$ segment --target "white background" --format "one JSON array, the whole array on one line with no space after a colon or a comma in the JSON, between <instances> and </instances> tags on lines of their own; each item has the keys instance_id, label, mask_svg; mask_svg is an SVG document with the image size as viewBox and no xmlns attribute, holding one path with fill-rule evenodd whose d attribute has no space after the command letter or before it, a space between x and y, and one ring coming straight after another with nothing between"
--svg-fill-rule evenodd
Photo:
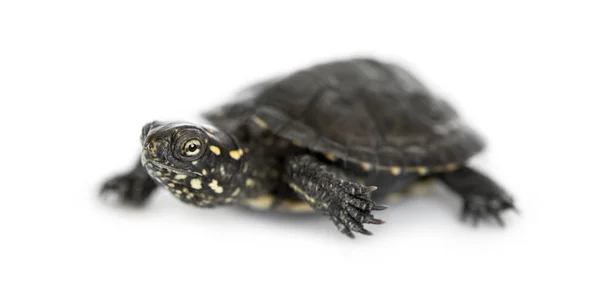
<instances>
[{"instance_id":1,"label":"white background","mask_svg":"<svg viewBox=\"0 0 600 281\"><path fill-rule=\"evenodd\" d=\"M527 280L554 277L575 280L598 280L599 220L598 144L600 51L600 11L593 1L504 1L500 4L484 4L479 1L428 1L350 4L301 1L294 5L250 1L230 2L105 0L101 1L3 1L0 5L0 110L1 118L0 279L113 280L222 280ZM98 200L96 192L103 179L132 165L138 152L140 127L149 120L195 120L199 112L229 99L234 92L248 83L329 59L368 55L401 63L423 79L435 92L448 98L489 141L488 151L473 162L513 192L523 215L507 214L507 229L485 224L476 230L458 221L459 200L439 188L430 194L392 203L390 209L379 214L388 224L369 227L376 235L350 240L337 233L332 223L319 216L293 216L247 212L239 208L197 209L180 203L162 189L143 210L118 207Z\"/></svg>"}]
</instances>

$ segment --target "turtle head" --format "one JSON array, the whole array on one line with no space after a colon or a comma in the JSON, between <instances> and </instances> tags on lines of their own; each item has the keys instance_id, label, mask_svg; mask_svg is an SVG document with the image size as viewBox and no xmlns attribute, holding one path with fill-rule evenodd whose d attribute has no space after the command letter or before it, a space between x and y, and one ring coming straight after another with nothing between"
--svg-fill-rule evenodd
<instances>
[{"instance_id":1,"label":"turtle head","mask_svg":"<svg viewBox=\"0 0 600 281\"><path fill-rule=\"evenodd\" d=\"M198 126L188 123L164 123L155 121L143 126L141 140L143 148L142 157L142 163L154 180L165 187L182 201L205 207L210 207L235 202L240 193L240 189L230 185L234 176L240 171L243 164L243 151L232 137L226 133L211 126Z\"/></svg>"}]
</instances>

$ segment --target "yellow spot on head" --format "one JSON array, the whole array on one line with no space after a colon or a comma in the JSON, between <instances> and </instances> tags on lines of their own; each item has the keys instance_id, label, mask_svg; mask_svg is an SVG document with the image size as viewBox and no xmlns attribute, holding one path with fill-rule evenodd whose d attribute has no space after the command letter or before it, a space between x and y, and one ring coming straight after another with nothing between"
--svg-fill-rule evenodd
<instances>
[{"instance_id":1,"label":"yellow spot on head","mask_svg":"<svg viewBox=\"0 0 600 281\"><path fill-rule=\"evenodd\" d=\"M198 163L198 161L194 161L193 160L192 165L197 165Z\"/></svg>"},{"instance_id":2,"label":"yellow spot on head","mask_svg":"<svg viewBox=\"0 0 600 281\"><path fill-rule=\"evenodd\" d=\"M190 183L191 187L195 189L201 189L202 187L200 179L195 178L190 181Z\"/></svg>"},{"instance_id":3,"label":"yellow spot on head","mask_svg":"<svg viewBox=\"0 0 600 281\"><path fill-rule=\"evenodd\" d=\"M252 121L260 127L260 128L265 129L268 127L267 123L265 121L258 117L254 116L253 118L252 116Z\"/></svg>"},{"instance_id":4,"label":"yellow spot on head","mask_svg":"<svg viewBox=\"0 0 600 281\"><path fill-rule=\"evenodd\" d=\"M368 171L372 168L372 165L369 163L365 162L361 162L361 164L360 164L363 170Z\"/></svg>"},{"instance_id":5,"label":"yellow spot on head","mask_svg":"<svg viewBox=\"0 0 600 281\"><path fill-rule=\"evenodd\" d=\"M237 149L239 150L234 150L229 152L230 157L236 160L239 160L242 155L243 155L243 150L241 149Z\"/></svg>"},{"instance_id":6,"label":"yellow spot on head","mask_svg":"<svg viewBox=\"0 0 600 281\"><path fill-rule=\"evenodd\" d=\"M187 178L187 175L183 174L177 174L174 178L177 180L182 180Z\"/></svg>"},{"instance_id":7,"label":"yellow spot on head","mask_svg":"<svg viewBox=\"0 0 600 281\"><path fill-rule=\"evenodd\" d=\"M206 169L202 169L201 173L203 174L201 175L207 175L207 170Z\"/></svg>"},{"instance_id":8,"label":"yellow spot on head","mask_svg":"<svg viewBox=\"0 0 600 281\"><path fill-rule=\"evenodd\" d=\"M256 182L252 179L249 178L245 180L247 181L245 182L246 186L253 186L255 183Z\"/></svg>"},{"instance_id":9,"label":"yellow spot on head","mask_svg":"<svg viewBox=\"0 0 600 281\"><path fill-rule=\"evenodd\" d=\"M219 186L217 180L213 179L209 185L209 186L215 193L219 193L219 194L223 192L223 187Z\"/></svg>"},{"instance_id":10,"label":"yellow spot on head","mask_svg":"<svg viewBox=\"0 0 600 281\"><path fill-rule=\"evenodd\" d=\"M390 166L390 171L392 175L396 176L400 174L401 172L401 168L397 166L392 166L391 168Z\"/></svg>"},{"instance_id":11,"label":"yellow spot on head","mask_svg":"<svg viewBox=\"0 0 600 281\"><path fill-rule=\"evenodd\" d=\"M220 148L216 146L212 145L208 148L216 155L220 155L221 153Z\"/></svg>"}]
</instances>

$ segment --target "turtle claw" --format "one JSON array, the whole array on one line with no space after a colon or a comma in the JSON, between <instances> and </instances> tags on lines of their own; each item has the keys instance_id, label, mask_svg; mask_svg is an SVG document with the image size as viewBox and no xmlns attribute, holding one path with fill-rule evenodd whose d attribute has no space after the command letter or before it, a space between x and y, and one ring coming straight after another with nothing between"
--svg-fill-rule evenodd
<instances>
[{"instance_id":1,"label":"turtle claw","mask_svg":"<svg viewBox=\"0 0 600 281\"><path fill-rule=\"evenodd\" d=\"M453 191L463 198L464 202L461 217L463 221L471 221L474 226L477 226L481 220L493 220L501 226L505 226L501 216L504 211L511 210L518 212L514 204L513 198L502 188L491 179L477 171L468 167L462 167L454 171L440 174L440 179Z\"/></svg>"},{"instance_id":2,"label":"turtle claw","mask_svg":"<svg viewBox=\"0 0 600 281\"><path fill-rule=\"evenodd\" d=\"M384 210L388 208L388 206L386 205L376 205L372 207L372 210Z\"/></svg>"},{"instance_id":3,"label":"turtle claw","mask_svg":"<svg viewBox=\"0 0 600 281\"><path fill-rule=\"evenodd\" d=\"M371 211L378 210L383 210L387 208L387 206L377 205L368 197L368 192L371 192L376 188L372 187L365 188L356 186L353 186L358 184L347 182L350 186L346 186L345 190L338 193L342 200L334 200L329 207L329 213L334 223L338 228L339 231L351 238L354 238L353 231L365 235L373 235L370 231L364 228L364 224L381 224L385 221L375 218L371 213ZM338 188L344 189L344 186Z\"/></svg>"},{"instance_id":4,"label":"turtle claw","mask_svg":"<svg viewBox=\"0 0 600 281\"><path fill-rule=\"evenodd\" d=\"M512 210L517 211L511 198L507 196L487 197L479 195L473 195L466 198L465 197L461 218L464 222L470 220L473 226L476 228L481 220L493 219L496 223L502 227L506 226L501 216L501 213L508 210Z\"/></svg>"}]
</instances>

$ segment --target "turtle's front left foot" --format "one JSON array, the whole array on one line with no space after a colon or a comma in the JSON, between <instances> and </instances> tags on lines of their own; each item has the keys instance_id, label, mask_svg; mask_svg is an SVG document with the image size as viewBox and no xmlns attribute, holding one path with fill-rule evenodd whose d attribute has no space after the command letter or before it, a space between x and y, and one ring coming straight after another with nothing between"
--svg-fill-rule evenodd
<instances>
[{"instance_id":1,"label":"turtle's front left foot","mask_svg":"<svg viewBox=\"0 0 600 281\"><path fill-rule=\"evenodd\" d=\"M504 222L501 217L501 213L508 210L512 210L517 211L512 197L507 192L486 176L474 170L467 167L463 167L455 171L443 174L439 177L445 182L448 187L462 197L464 202L461 218L465 221L470 220L476 226L480 220L492 218L500 225L504 227Z\"/></svg>"},{"instance_id":2,"label":"turtle's front left foot","mask_svg":"<svg viewBox=\"0 0 600 281\"><path fill-rule=\"evenodd\" d=\"M100 191L100 196L116 196L120 202L127 205L140 206L144 204L156 188L157 186L153 179L148 174L141 164L138 164L132 171L112 178L105 182Z\"/></svg>"}]
</instances>

